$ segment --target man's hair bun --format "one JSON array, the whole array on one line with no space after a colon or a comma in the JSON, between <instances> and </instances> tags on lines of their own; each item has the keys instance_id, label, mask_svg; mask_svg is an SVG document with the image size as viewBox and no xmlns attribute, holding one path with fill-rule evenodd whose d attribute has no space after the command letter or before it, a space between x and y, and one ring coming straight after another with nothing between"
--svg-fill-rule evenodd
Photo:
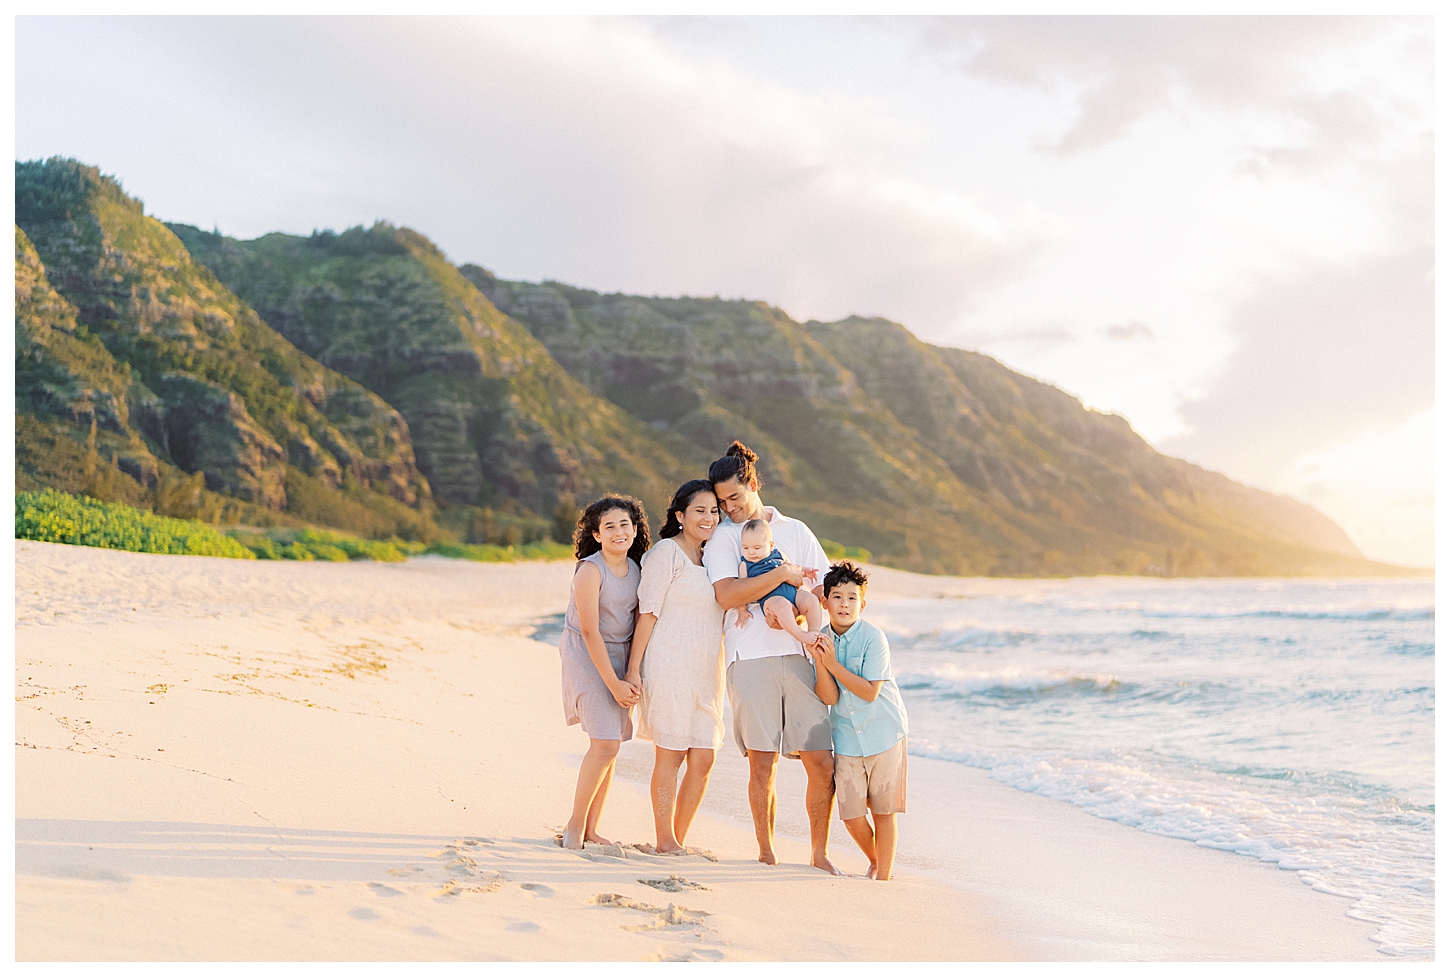
<instances>
[{"instance_id":1,"label":"man's hair bun","mask_svg":"<svg viewBox=\"0 0 1450 977\"><path fill-rule=\"evenodd\" d=\"M737 439L727 448L725 455L711 464L707 478L714 486L737 478L742 486L751 483L753 490L758 491L761 486L761 481L754 465L758 458L756 453Z\"/></svg>"}]
</instances>

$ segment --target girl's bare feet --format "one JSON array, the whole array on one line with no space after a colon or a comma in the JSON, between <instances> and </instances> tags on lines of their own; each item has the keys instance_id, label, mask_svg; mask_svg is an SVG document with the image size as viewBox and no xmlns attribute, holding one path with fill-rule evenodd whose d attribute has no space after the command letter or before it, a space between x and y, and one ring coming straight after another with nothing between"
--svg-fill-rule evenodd
<instances>
[{"instance_id":1,"label":"girl's bare feet","mask_svg":"<svg viewBox=\"0 0 1450 977\"><path fill-rule=\"evenodd\" d=\"M875 880L877 873L877 867L874 863L869 865L867 875L868 879Z\"/></svg>"},{"instance_id":2,"label":"girl's bare feet","mask_svg":"<svg viewBox=\"0 0 1450 977\"><path fill-rule=\"evenodd\" d=\"M567 825L563 833L561 844L564 849L582 850L584 842L580 830Z\"/></svg>"},{"instance_id":3,"label":"girl's bare feet","mask_svg":"<svg viewBox=\"0 0 1450 977\"><path fill-rule=\"evenodd\" d=\"M597 832L588 832L583 835L582 840L584 842L606 846L611 846L617 843L601 837ZM582 848L582 844L578 847Z\"/></svg>"}]
</instances>

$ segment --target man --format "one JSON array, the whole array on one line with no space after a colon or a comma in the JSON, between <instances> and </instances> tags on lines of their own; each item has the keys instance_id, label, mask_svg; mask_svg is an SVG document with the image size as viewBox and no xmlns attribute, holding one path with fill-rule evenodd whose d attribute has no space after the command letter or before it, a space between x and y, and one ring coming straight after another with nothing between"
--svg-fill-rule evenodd
<instances>
[{"instance_id":1,"label":"man","mask_svg":"<svg viewBox=\"0 0 1450 977\"><path fill-rule=\"evenodd\" d=\"M764 614L753 614L743 626L736 626L736 615L727 613L725 630L726 678L736 743L750 764L749 801L762 862L774 866L775 774L779 754L800 758L807 774L806 806L810 827L813 866L834 875L840 874L826 856L834 789L834 760L828 707L816 696L814 668L800 643L766 623ZM759 600L782 583L797 587L805 585L804 567L817 569L814 592L819 600L829 561L812 531L805 524L761 503L755 453L737 441L710 467L709 478L725 516L705 547L703 559L720 606L729 611ZM740 539L742 525L754 518L766 520L786 564L758 576L742 579L738 575L742 552Z\"/></svg>"}]
</instances>

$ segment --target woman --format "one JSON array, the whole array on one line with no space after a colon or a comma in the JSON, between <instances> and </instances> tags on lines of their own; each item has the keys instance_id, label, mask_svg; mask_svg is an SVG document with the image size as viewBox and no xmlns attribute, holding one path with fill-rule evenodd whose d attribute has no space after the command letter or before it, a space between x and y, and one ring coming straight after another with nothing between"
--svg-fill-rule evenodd
<instances>
[{"instance_id":1,"label":"woman","mask_svg":"<svg viewBox=\"0 0 1450 977\"><path fill-rule=\"evenodd\" d=\"M702 560L703 547L720 520L712 484L700 478L680 486L670 504L658 544L645 555L639 590L639 615L631 648L626 682L643 690L639 713L639 735L656 743L656 758L651 784L658 853L683 853L685 836L702 800L715 756L723 737L723 700L722 611ZM682 763L686 766L682 784L679 776Z\"/></svg>"},{"instance_id":2,"label":"woman","mask_svg":"<svg viewBox=\"0 0 1450 977\"><path fill-rule=\"evenodd\" d=\"M564 848L581 849L585 843L612 844L598 834L597 828L621 742L633 738L630 709L639 699L639 684L623 681L635 625L641 559L649 545L649 531L642 505L637 499L610 495L590 503L578 521L574 537L576 565L560 648L562 693L566 725L579 724L589 737L589 746L581 762L571 816L561 839Z\"/></svg>"}]
</instances>

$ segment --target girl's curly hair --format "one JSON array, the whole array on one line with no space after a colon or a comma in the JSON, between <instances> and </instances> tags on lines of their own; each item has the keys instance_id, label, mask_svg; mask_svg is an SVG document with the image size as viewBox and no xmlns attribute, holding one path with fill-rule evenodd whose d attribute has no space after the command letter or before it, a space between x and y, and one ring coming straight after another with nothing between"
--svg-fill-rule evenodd
<instances>
[{"instance_id":1,"label":"girl's curly hair","mask_svg":"<svg viewBox=\"0 0 1450 977\"><path fill-rule=\"evenodd\" d=\"M579 518L574 533L573 542L576 559L582 560L602 549L601 543L593 537L598 530L604 513L617 509L627 512L636 528L636 535L627 555L638 565L650 545L650 532L647 517L642 503L637 498L611 494L596 500L587 506Z\"/></svg>"}]
</instances>

